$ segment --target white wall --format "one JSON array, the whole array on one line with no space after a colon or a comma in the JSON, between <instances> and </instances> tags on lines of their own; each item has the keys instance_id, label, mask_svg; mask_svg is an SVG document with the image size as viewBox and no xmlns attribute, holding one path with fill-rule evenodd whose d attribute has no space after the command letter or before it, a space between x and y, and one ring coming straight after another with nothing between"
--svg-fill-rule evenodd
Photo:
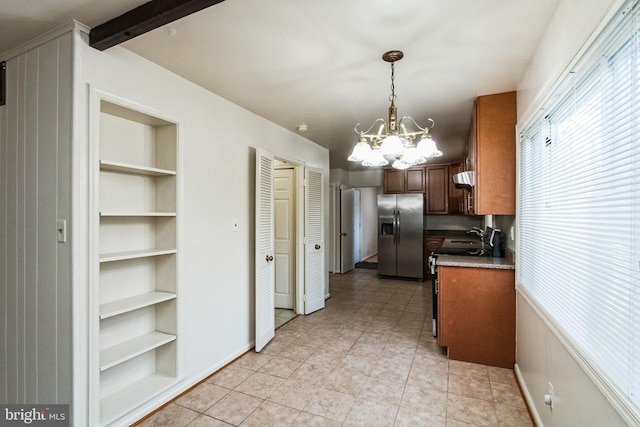
<instances>
[{"instance_id":1,"label":"white wall","mask_svg":"<svg viewBox=\"0 0 640 427\"><path fill-rule=\"evenodd\" d=\"M164 394L125 421L134 421L150 410L189 387L252 347L254 336L254 222L255 147L267 148L278 157L322 169L327 190L329 182L329 151L173 74L121 47L116 47L102 53L82 44L79 48L82 56L81 79L93 87L156 110L178 121L181 129L181 169L183 174L182 205L181 269L182 287L180 297L184 314L181 321L182 364L186 378L179 387ZM239 232L231 232L231 218L239 219ZM325 219L328 220L328 191L325 191ZM325 220L325 241L328 242L328 228Z\"/></svg>"},{"instance_id":2,"label":"white wall","mask_svg":"<svg viewBox=\"0 0 640 427\"><path fill-rule=\"evenodd\" d=\"M0 377L0 402L27 404L70 404L72 397L72 360L71 356L72 326L71 246L72 232L70 185L72 118L72 38L69 32L64 36L16 54L7 54L6 105L0 107L0 243ZM58 243L56 225L58 219L67 220L67 243Z\"/></svg>"},{"instance_id":3,"label":"white wall","mask_svg":"<svg viewBox=\"0 0 640 427\"><path fill-rule=\"evenodd\" d=\"M382 194L382 187L361 187L357 189L360 191L360 222L361 226L360 237L360 251L362 260L363 260L378 253L378 236L377 229L378 225L377 204L377 198L378 194Z\"/></svg>"},{"instance_id":4,"label":"white wall","mask_svg":"<svg viewBox=\"0 0 640 427\"><path fill-rule=\"evenodd\" d=\"M611 404L581 367L549 325L535 304L527 300L523 291L518 290L517 303L517 372L521 377L525 395L539 425L560 427L579 426L621 426L626 424L615 411ZM559 5L531 64L518 89L518 123L521 127L539 108L542 101L559 76L564 72L588 39L594 37L623 1L619 0L563 0ZM553 411L543 403L543 396L547 391L549 382L553 383L556 402Z\"/></svg>"}]
</instances>

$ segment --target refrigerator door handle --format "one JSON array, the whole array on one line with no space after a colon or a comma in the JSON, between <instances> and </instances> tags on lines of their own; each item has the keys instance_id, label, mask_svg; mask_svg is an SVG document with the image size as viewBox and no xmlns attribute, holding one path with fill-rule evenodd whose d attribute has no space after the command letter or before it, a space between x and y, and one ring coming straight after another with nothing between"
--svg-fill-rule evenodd
<instances>
[{"instance_id":1,"label":"refrigerator door handle","mask_svg":"<svg viewBox=\"0 0 640 427\"><path fill-rule=\"evenodd\" d=\"M394 209L393 212L393 244L397 246L398 240L398 211Z\"/></svg>"},{"instance_id":2,"label":"refrigerator door handle","mask_svg":"<svg viewBox=\"0 0 640 427\"><path fill-rule=\"evenodd\" d=\"M397 237L396 240L397 244L401 244L400 243L401 223L400 210L397 210L396 222L397 224L396 233Z\"/></svg>"}]
</instances>

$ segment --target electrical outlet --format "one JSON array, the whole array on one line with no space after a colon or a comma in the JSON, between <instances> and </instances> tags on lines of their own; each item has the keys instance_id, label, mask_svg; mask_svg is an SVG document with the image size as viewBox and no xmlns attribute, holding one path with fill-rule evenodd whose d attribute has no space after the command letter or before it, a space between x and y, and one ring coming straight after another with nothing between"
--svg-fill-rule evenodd
<instances>
[{"instance_id":1,"label":"electrical outlet","mask_svg":"<svg viewBox=\"0 0 640 427\"><path fill-rule=\"evenodd\" d=\"M546 396L545 394L545 403L549 405L551 410L553 410L555 397L554 394L554 388L551 382L549 382L548 385L548 392Z\"/></svg>"}]
</instances>

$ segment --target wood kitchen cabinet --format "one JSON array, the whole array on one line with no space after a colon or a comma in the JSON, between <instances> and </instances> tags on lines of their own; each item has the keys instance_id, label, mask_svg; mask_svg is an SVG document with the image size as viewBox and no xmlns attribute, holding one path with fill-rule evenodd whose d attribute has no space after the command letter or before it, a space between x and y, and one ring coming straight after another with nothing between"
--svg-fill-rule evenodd
<instances>
[{"instance_id":1,"label":"wood kitchen cabinet","mask_svg":"<svg viewBox=\"0 0 640 427\"><path fill-rule=\"evenodd\" d=\"M443 165L434 165L426 167L426 187L427 191L426 204L426 214L449 214L449 166L445 164Z\"/></svg>"},{"instance_id":2,"label":"wood kitchen cabinet","mask_svg":"<svg viewBox=\"0 0 640 427\"><path fill-rule=\"evenodd\" d=\"M383 171L383 193L388 194L419 193L425 193L426 185L426 176L424 167L416 167L404 170L399 170L391 168L385 168Z\"/></svg>"},{"instance_id":3,"label":"wood kitchen cabinet","mask_svg":"<svg viewBox=\"0 0 640 427\"><path fill-rule=\"evenodd\" d=\"M515 314L515 274L513 270L440 266L438 272L438 344L448 347L448 357L452 359L512 369L515 363L515 329L516 325Z\"/></svg>"},{"instance_id":4,"label":"wood kitchen cabinet","mask_svg":"<svg viewBox=\"0 0 640 427\"><path fill-rule=\"evenodd\" d=\"M449 191L448 198L449 196L448 214L462 214L465 212L464 205L466 195L464 190L456 188L452 181L452 177L456 174L464 171L465 170L463 161L457 163L449 164L449 175L450 177L448 181L449 185Z\"/></svg>"},{"instance_id":5,"label":"wood kitchen cabinet","mask_svg":"<svg viewBox=\"0 0 640 427\"><path fill-rule=\"evenodd\" d=\"M467 213L478 215L496 214L501 215L515 215L516 129L516 92L503 93L478 97L474 104L469 144L467 154L468 169L474 170L474 187L470 198L467 202Z\"/></svg>"}]
</instances>

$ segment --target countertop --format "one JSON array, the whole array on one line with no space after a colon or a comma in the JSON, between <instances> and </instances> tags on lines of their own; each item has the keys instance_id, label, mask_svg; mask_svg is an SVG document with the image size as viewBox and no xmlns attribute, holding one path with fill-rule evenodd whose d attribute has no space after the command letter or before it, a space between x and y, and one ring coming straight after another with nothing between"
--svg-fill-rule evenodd
<instances>
[{"instance_id":1,"label":"countertop","mask_svg":"<svg viewBox=\"0 0 640 427\"><path fill-rule=\"evenodd\" d=\"M513 257L509 251L507 253L507 257L501 258L470 256L448 255L442 255L438 256L436 263L437 266L463 267L475 268L498 269L514 270L515 268Z\"/></svg>"}]
</instances>

